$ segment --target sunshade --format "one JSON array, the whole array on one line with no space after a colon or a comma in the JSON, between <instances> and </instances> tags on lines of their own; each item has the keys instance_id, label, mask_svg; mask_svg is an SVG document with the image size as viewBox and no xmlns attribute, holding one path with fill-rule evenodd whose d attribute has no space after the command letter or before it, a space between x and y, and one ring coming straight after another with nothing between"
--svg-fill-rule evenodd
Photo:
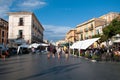
<instances>
[{"instance_id":1,"label":"sunshade","mask_svg":"<svg viewBox=\"0 0 120 80\"><path fill-rule=\"evenodd\" d=\"M81 41L78 41L73 44L70 48L75 49L86 49L96 41L100 38L92 38L94 39L89 39Z\"/></svg>"}]
</instances>

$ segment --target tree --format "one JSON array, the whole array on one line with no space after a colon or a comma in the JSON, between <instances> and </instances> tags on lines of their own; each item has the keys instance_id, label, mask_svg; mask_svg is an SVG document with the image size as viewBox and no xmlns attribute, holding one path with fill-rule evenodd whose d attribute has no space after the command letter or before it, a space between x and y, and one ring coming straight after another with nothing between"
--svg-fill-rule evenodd
<instances>
[{"instance_id":1,"label":"tree","mask_svg":"<svg viewBox=\"0 0 120 80\"><path fill-rule=\"evenodd\" d=\"M113 20L109 25L104 28L103 29L103 34L105 38L106 36L106 39L109 39L113 36L117 34L120 34L120 18L117 18Z\"/></svg>"},{"instance_id":2,"label":"tree","mask_svg":"<svg viewBox=\"0 0 120 80\"><path fill-rule=\"evenodd\" d=\"M101 36L100 34L92 36L92 38L101 37L100 40L100 42L108 41L106 40L113 38L111 37L117 34L120 34L120 15L115 19L107 26L103 28L103 34Z\"/></svg>"}]
</instances>

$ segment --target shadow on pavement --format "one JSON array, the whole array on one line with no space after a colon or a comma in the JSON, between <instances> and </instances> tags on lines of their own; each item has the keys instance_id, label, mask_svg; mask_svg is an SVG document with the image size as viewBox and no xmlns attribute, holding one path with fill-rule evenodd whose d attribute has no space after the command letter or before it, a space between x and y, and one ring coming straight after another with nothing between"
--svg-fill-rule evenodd
<instances>
[{"instance_id":1,"label":"shadow on pavement","mask_svg":"<svg viewBox=\"0 0 120 80\"><path fill-rule=\"evenodd\" d=\"M53 75L58 74L59 74L63 73L68 72L77 68L79 68L81 63L75 63L77 64L72 64L66 65L56 66L43 71L37 74L36 74L26 77L19 79L20 80L27 80L28 78L28 80L32 78L32 79L38 77L50 74L55 74Z\"/></svg>"},{"instance_id":2,"label":"shadow on pavement","mask_svg":"<svg viewBox=\"0 0 120 80\"><path fill-rule=\"evenodd\" d=\"M0 75L8 74L13 72L17 72L23 70L23 68L18 69L14 70L4 71L0 72Z\"/></svg>"}]
</instances>

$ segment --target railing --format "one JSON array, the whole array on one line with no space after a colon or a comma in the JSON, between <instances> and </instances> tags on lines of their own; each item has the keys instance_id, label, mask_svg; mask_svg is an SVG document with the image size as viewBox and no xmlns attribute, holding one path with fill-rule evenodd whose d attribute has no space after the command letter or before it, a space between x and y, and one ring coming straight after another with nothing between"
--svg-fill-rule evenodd
<instances>
[{"instance_id":1,"label":"railing","mask_svg":"<svg viewBox=\"0 0 120 80\"><path fill-rule=\"evenodd\" d=\"M18 22L19 27L20 26L24 26L24 22Z\"/></svg>"},{"instance_id":2,"label":"railing","mask_svg":"<svg viewBox=\"0 0 120 80\"><path fill-rule=\"evenodd\" d=\"M92 26L88 28L90 29L88 30L93 30L93 26Z\"/></svg>"},{"instance_id":3,"label":"railing","mask_svg":"<svg viewBox=\"0 0 120 80\"><path fill-rule=\"evenodd\" d=\"M76 31L77 34L82 33L84 32L81 30L78 31Z\"/></svg>"},{"instance_id":4,"label":"railing","mask_svg":"<svg viewBox=\"0 0 120 80\"><path fill-rule=\"evenodd\" d=\"M17 35L17 39L24 39L24 35Z\"/></svg>"},{"instance_id":5,"label":"railing","mask_svg":"<svg viewBox=\"0 0 120 80\"><path fill-rule=\"evenodd\" d=\"M87 32L88 30L88 28L85 28L84 31Z\"/></svg>"}]
</instances>

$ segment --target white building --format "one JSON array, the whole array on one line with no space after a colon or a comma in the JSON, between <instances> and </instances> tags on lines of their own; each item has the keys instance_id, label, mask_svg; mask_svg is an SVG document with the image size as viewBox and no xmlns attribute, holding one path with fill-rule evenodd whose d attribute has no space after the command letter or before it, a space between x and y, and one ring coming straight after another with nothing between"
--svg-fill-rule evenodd
<instances>
[{"instance_id":1,"label":"white building","mask_svg":"<svg viewBox=\"0 0 120 80\"><path fill-rule=\"evenodd\" d=\"M8 38L10 41L13 40L19 40L18 43L21 39L21 43L25 42L26 43L42 42L43 42L43 33L44 29L43 27L34 14L35 13L29 12L10 12L9 15L9 31Z\"/></svg>"}]
</instances>

